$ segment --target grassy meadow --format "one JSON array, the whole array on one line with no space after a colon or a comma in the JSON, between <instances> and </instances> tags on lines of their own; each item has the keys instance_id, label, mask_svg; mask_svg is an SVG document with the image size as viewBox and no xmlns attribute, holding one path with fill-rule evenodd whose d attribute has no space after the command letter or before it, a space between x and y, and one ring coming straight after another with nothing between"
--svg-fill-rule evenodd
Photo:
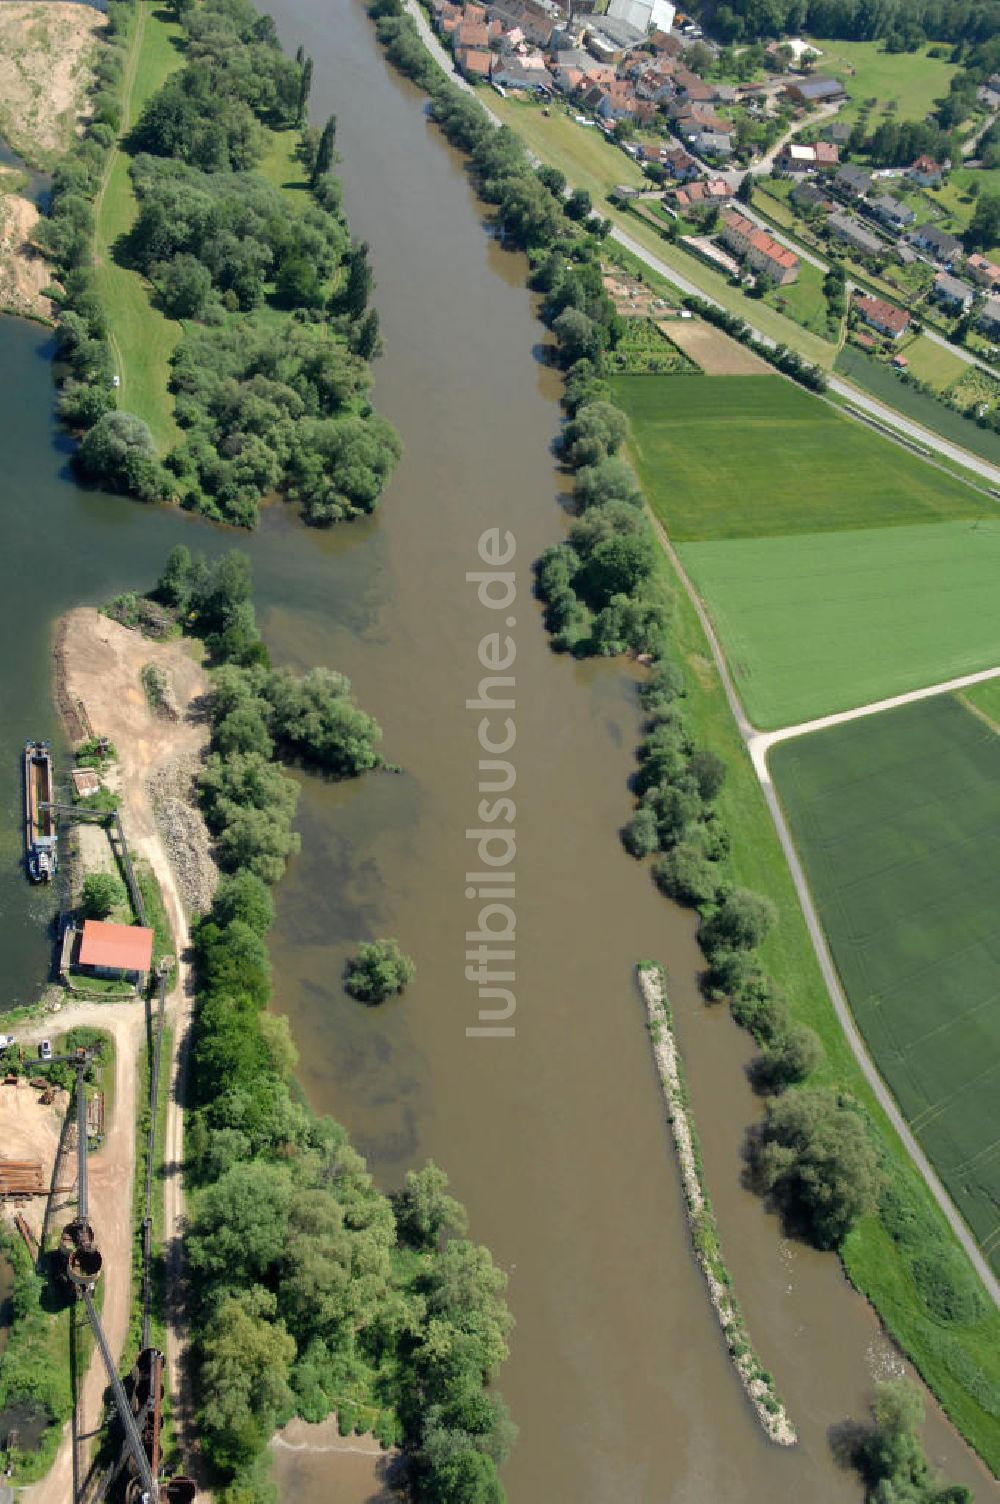
<instances>
[{"instance_id":1,"label":"grassy meadow","mask_svg":"<svg viewBox=\"0 0 1000 1504\"><path fill-rule=\"evenodd\" d=\"M121 383L117 404L147 421L160 453L167 451L179 436L173 417L173 401L167 389L169 361L181 337L181 325L165 316L150 300L148 285L140 274L121 265L115 259L115 243L131 229L138 211L129 173L130 157L120 146L110 156L107 178L95 207L95 275L98 293L108 314L111 342ZM125 85L123 134L128 130L148 100L183 59L175 43L182 29L165 11L139 8L133 21Z\"/></svg>"},{"instance_id":2,"label":"grassy meadow","mask_svg":"<svg viewBox=\"0 0 1000 1504\"><path fill-rule=\"evenodd\" d=\"M849 103L839 118L853 120L866 100L876 99L872 118L878 118L892 104L895 118L920 120L930 111L936 99L947 93L956 68L946 60L929 57L929 47L921 47L917 52L893 54L886 52L883 41L856 42L833 39L809 38L810 42L823 54L816 62L816 71L842 79L849 96Z\"/></svg>"},{"instance_id":3,"label":"grassy meadow","mask_svg":"<svg viewBox=\"0 0 1000 1504\"><path fill-rule=\"evenodd\" d=\"M1000 865L1000 735L948 695L779 745L771 755L773 772L853 1010L873 1056L924 1148L996 1268L1000 1270L1000 1012L1000 939L996 924L996 875Z\"/></svg>"}]
</instances>

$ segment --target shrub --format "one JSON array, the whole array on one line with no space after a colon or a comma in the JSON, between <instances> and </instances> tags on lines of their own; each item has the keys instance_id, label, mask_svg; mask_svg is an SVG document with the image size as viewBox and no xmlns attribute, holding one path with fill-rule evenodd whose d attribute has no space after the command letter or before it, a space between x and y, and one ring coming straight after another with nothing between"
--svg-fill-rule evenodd
<instances>
[{"instance_id":1,"label":"shrub","mask_svg":"<svg viewBox=\"0 0 1000 1504\"><path fill-rule=\"evenodd\" d=\"M361 945L357 954L346 965L345 989L355 998L368 1003L378 1003L393 995L401 993L416 975L416 968L413 961L402 953L396 940L389 938Z\"/></svg>"},{"instance_id":2,"label":"shrub","mask_svg":"<svg viewBox=\"0 0 1000 1504\"><path fill-rule=\"evenodd\" d=\"M115 909L127 904L127 894L124 884L120 878L109 872L93 872L86 875L83 882L82 897L82 907L84 915L87 919L103 920Z\"/></svg>"}]
</instances>

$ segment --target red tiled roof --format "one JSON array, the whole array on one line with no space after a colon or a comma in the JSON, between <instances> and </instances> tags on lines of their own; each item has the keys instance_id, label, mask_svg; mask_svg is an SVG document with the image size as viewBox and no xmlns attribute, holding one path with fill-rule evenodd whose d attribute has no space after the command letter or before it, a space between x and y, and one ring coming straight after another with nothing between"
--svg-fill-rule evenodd
<instances>
[{"instance_id":1,"label":"red tiled roof","mask_svg":"<svg viewBox=\"0 0 1000 1504\"><path fill-rule=\"evenodd\" d=\"M136 972L147 972L152 964L153 930L145 927L124 925L87 919L84 924L78 959L81 965Z\"/></svg>"},{"instance_id":2,"label":"red tiled roof","mask_svg":"<svg viewBox=\"0 0 1000 1504\"><path fill-rule=\"evenodd\" d=\"M911 316L905 310L898 308L884 300L867 295L856 295L854 301L857 308L866 318L880 327L898 335L908 328Z\"/></svg>"}]
</instances>

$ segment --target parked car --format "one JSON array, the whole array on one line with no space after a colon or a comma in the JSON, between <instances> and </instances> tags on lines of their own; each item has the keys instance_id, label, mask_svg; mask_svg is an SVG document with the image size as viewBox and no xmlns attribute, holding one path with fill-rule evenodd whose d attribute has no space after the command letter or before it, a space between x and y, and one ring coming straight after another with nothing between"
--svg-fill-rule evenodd
<instances>
[{"instance_id":1,"label":"parked car","mask_svg":"<svg viewBox=\"0 0 1000 1504\"><path fill-rule=\"evenodd\" d=\"M2 1033L0 1036L0 1050L4 1050L12 1046L16 1043L16 1037L11 1034Z\"/></svg>"},{"instance_id":2,"label":"parked car","mask_svg":"<svg viewBox=\"0 0 1000 1504\"><path fill-rule=\"evenodd\" d=\"M39 1058L44 1061L48 1061L52 1059L52 1047L50 1039L43 1039L39 1045L38 1050Z\"/></svg>"}]
</instances>

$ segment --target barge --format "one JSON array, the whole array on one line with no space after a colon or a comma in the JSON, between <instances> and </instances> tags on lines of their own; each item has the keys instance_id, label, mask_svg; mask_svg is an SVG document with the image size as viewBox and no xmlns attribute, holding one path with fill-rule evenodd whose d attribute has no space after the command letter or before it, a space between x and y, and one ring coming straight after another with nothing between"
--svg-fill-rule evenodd
<instances>
[{"instance_id":1,"label":"barge","mask_svg":"<svg viewBox=\"0 0 1000 1504\"><path fill-rule=\"evenodd\" d=\"M57 868L57 839L55 821L53 767L49 742L27 741L24 753L25 841L28 872L33 882L47 882L52 880Z\"/></svg>"}]
</instances>

